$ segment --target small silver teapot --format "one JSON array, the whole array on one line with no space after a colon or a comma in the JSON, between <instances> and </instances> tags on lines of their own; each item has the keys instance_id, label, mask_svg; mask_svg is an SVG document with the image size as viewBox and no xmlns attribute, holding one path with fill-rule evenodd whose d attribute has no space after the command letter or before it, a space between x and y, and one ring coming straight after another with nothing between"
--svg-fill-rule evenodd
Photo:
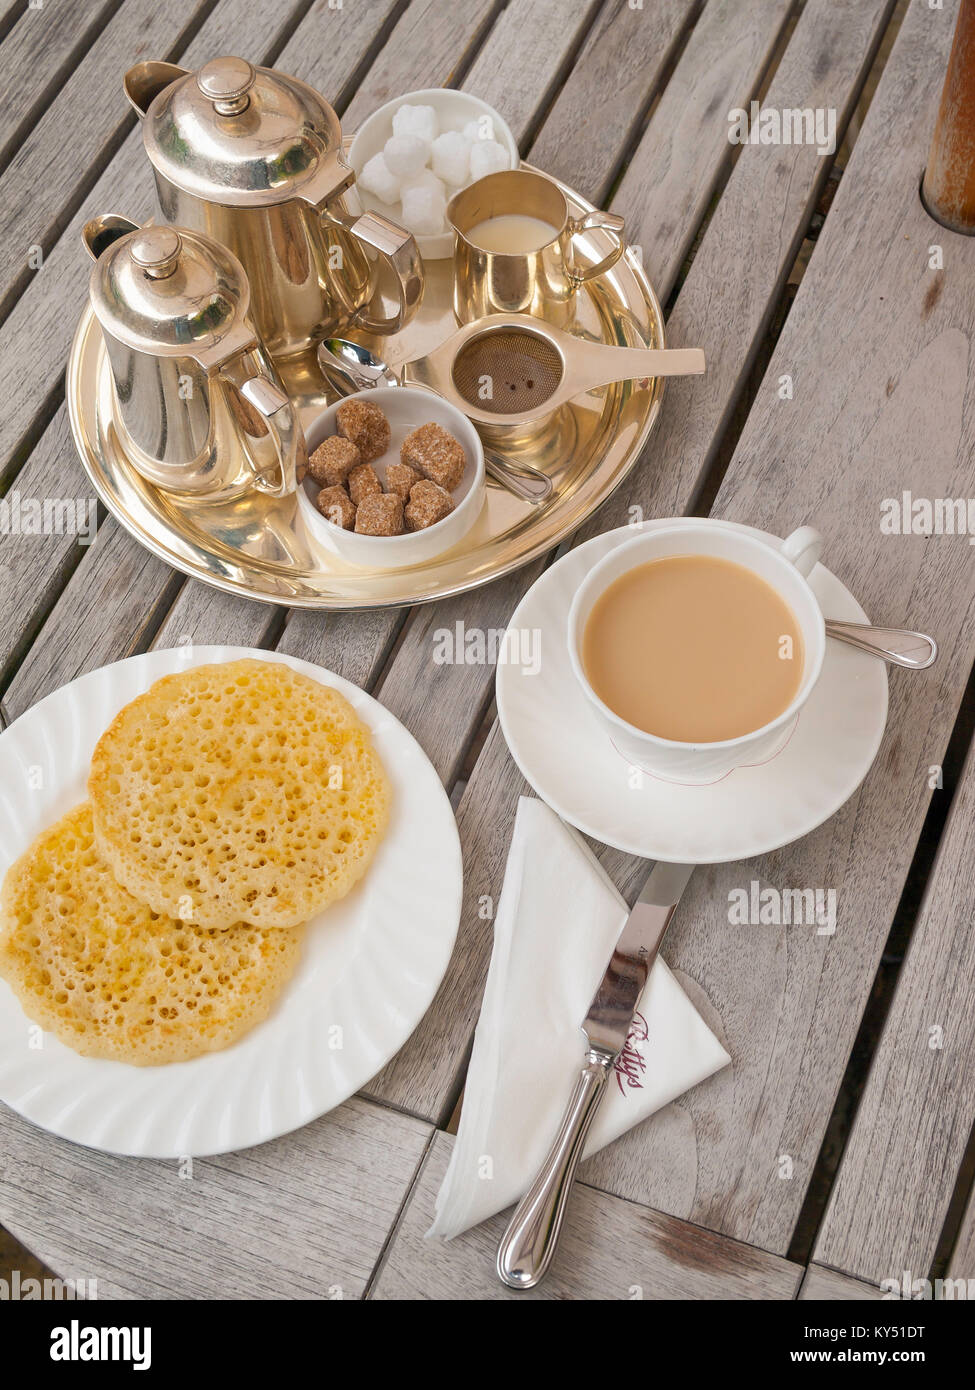
<instances>
[{"instance_id":1,"label":"small silver teapot","mask_svg":"<svg viewBox=\"0 0 975 1390\"><path fill-rule=\"evenodd\" d=\"M149 224L141 228L126 218L109 215L91 219L83 229L83 240L94 261L88 290L111 362L116 406L115 423L128 459L142 476L160 488L199 501L227 501L253 488L280 497L294 492L308 453L299 420L249 317L249 285L242 266L227 249L191 229Z\"/></svg>"}]
</instances>

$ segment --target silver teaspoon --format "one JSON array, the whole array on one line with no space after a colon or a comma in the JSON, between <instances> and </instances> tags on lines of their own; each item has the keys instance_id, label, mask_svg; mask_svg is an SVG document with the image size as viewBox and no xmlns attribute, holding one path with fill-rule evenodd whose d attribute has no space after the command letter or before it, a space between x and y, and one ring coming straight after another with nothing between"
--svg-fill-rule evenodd
<instances>
[{"instance_id":1,"label":"silver teaspoon","mask_svg":"<svg viewBox=\"0 0 975 1390\"><path fill-rule=\"evenodd\" d=\"M323 373L341 390L348 393L380 386L396 387L402 385L391 368L368 349L354 342L340 338L328 338L321 343L318 350L318 360ZM548 500L553 490L552 480L544 473L525 464L512 465L494 453L485 452L485 467L487 472L517 497L533 505L538 505Z\"/></svg>"},{"instance_id":2,"label":"silver teaspoon","mask_svg":"<svg viewBox=\"0 0 975 1390\"><path fill-rule=\"evenodd\" d=\"M827 635L887 661L891 664L914 670L922 670L931 666L938 657L938 648L934 639L922 633L905 629L883 627L826 619L825 626Z\"/></svg>"}]
</instances>

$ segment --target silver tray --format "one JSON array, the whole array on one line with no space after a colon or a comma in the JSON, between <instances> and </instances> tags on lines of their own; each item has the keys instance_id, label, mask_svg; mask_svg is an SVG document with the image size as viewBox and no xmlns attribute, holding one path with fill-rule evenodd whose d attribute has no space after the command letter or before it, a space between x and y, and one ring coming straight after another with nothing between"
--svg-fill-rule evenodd
<instances>
[{"instance_id":1,"label":"silver tray","mask_svg":"<svg viewBox=\"0 0 975 1390\"><path fill-rule=\"evenodd\" d=\"M224 505L177 502L142 479L126 458L113 423L112 379L100 330L89 305L79 321L68 361L66 393L73 437L97 494L122 525L155 555L188 575L226 591L256 600L291 606L337 610L420 603L472 589L519 568L555 547L610 495L637 461L658 418L663 390L662 379L619 383L579 396L521 442L506 446L506 456L543 469L553 480L553 495L541 507L522 502L489 479L485 505L478 520L460 543L426 564L379 572L351 566L325 549L306 527L294 497L279 503L256 493ZM573 333L592 340L621 346L664 347L664 327L660 305L636 255L630 249L611 271L579 290ZM399 334L379 340L354 334L395 368L431 350L457 329L451 306L451 259L428 262L424 299L417 317ZM287 363L280 373L306 427L335 398L311 355ZM596 230L576 238L577 254L594 264L612 248L606 233ZM592 210L592 205L561 184L575 216Z\"/></svg>"}]
</instances>

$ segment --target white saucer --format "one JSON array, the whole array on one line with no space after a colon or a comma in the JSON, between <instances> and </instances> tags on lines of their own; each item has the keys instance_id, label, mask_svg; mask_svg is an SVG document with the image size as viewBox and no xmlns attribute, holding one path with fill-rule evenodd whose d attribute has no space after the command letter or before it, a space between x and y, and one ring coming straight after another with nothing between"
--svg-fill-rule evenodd
<instances>
[{"instance_id":1,"label":"white saucer","mask_svg":"<svg viewBox=\"0 0 975 1390\"><path fill-rule=\"evenodd\" d=\"M229 1152L268 1140L316 1119L362 1087L404 1044L427 1009L446 970L459 922L462 888L461 854L454 816L439 777L419 745L391 713L358 687L316 666L278 652L214 646L151 651L88 673L43 699L0 735L0 878L40 831L85 798L90 759L95 743L118 711L162 676L200 665L248 658L282 663L344 694L369 729L394 789L390 827L365 878L349 895L309 922L299 964L268 1017L232 1046L181 1063L140 1067L83 1056L31 1025L9 985L0 979L0 1100L39 1126L83 1145L129 1155L169 1158Z\"/></svg>"},{"instance_id":2,"label":"white saucer","mask_svg":"<svg viewBox=\"0 0 975 1390\"><path fill-rule=\"evenodd\" d=\"M497 670L497 704L502 729L515 762L530 785L563 819L601 842L642 858L687 863L719 863L760 855L807 834L833 815L858 787L873 762L885 728L888 700L885 663L835 640L828 641L822 673L784 749L763 765L738 769L705 787L673 785L632 769L614 747L578 686L570 665L566 639L568 610L577 587L598 559L636 534L630 526L599 536L569 552L538 579L511 618L518 640ZM870 621L851 593L820 563L808 578L826 617L861 622ZM696 519L663 519L644 523L644 529L670 527ZM752 527L733 526L777 547L780 540Z\"/></svg>"}]
</instances>

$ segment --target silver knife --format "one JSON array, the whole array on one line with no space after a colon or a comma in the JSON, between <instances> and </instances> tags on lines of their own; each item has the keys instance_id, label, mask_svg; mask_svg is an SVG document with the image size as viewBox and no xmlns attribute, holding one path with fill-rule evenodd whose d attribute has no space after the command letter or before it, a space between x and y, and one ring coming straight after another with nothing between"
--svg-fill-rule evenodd
<instances>
[{"instance_id":1,"label":"silver knife","mask_svg":"<svg viewBox=\"0 0 975 1390\"><path fill-rule=\"evenodd\" d=\"M665 934L694 866L658 862L651 870L619 936L611 958L581 1027L588 1043L586 1059L555 1140L535 1180L515 1210L498 1250L497 1271L502 1283L515 1290L533 1289L546 1274L555 1251L575 1173L607 1080L626 1041L636 1008Z\"/></svg>"}]
</instances>

